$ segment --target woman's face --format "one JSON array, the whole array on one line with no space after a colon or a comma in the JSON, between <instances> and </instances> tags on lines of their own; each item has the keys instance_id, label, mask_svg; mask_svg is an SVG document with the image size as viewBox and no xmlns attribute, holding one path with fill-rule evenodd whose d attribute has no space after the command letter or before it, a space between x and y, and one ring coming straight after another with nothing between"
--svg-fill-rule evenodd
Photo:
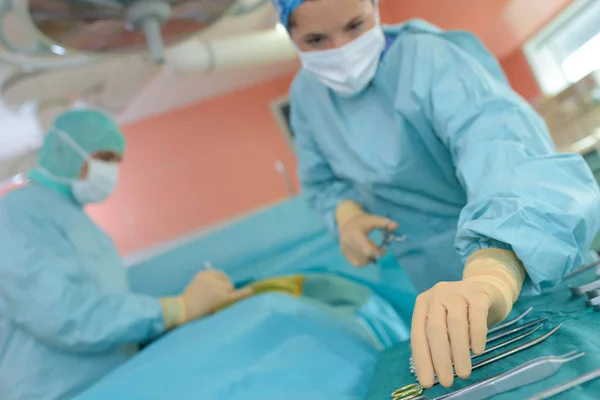
<instances>
[{"instance_id":1,"label":"woman's face","mask_svg":"<svg viewBox=\"0 0 600 400\"><path fill-rule=\"evenodd\" d=\"M375 26L375 6L372 0L305 0L290 16L289 30L291 38L299 49L304 52L339 48L347 44Z\"/></svg>"}]
</instances>

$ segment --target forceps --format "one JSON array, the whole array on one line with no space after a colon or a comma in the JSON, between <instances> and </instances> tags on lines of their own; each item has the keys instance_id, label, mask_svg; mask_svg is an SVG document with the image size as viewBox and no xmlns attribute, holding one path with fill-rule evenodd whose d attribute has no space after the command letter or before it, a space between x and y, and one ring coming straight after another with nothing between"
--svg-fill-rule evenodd
<instances>
[{"instance_id":1,"label":"forceps","mask_svg":"<svg viewBox=\"0 0 600 400\"><path fill-rule=\"evenodd\" d=\"M538 344L544 341L557 332L564 324L561 323L547 333L528 342L510 349L504 352L481 361L472 366L472 370L475 370L525 350ZM413 400L419 398L422 393L423 393L424 389L419 383L413 383L398 389L391 394L391 398L394 400ZM434 385L439 383L436 378Z\"/></svg>"},{"instance_id":2,"label":"forceps","mask_svg":"<svg viewBox=\"0 0 600 400\"><path fill-rule=\"evenodd\" d=\"M505 332L499 333L493 336L488 336L491 334L510 327L524 318L534 309L530 306L525 312L511 320L495 326L488 331L488 335L486 343L490 343L519 332L546 320L548 318L540 318ZM515 340L504 342L503 346L496 346L485 351L481 356L498 349L506 345L513 343ZM409 360L409 366L411 373L415 374L416 370L412 355ZM527 335L518 337L521 338L527 336ZM535 331L531 331L529 334L533 333ZM471 357L475 359L475 356Z\"/></svg>"},{"instance_id":3,"label":"forceps","mask_svg":"<svg viewBox=\"0 0 600 400\"><path fill-rule=\"evenodd\" d=\"M493 396L511 391L543 380L553 375L565 364L581 357L586 354L576 350L561 356L547 356L534 359L510 370L506 372L483 380L467 387L445 395L438 397L432 400L448 400L452 399L471 400L483 400ZM428 396L420 396L419 400L429 400Z\"/></svg>"},{"instance_id":4,"label":"forceps","mask_svg":"<svg viewBox=\"0 0 600 400\"><path fill-rule=\"evenodd\" d=\"M543 324L541 324L530 330L515 337L500 343L492 347L486 349L482 354L478 355L471 354L471 359L479 358L490 353L517 342L531 335L537 331L542 328ZM416 368L411 357L410 372L414 375L416 375ZM529 323L528 326L524 326L524 328L529 328ZM536 323L539 321L531 321Z\"/></svg>"},{"instance_id":5,"label":"forceps","mask_svg":"<svg viewBox=\"0 0 600 400\"><path fill-rule=\"evenodd\" d=\"M548 399L556 395L564 392L582 384L598 378L600 377L600 369L597 369L581 376L573 380L560 385L541 393L529 398L528 400L541 400Z\"/></svg>"},{"instance_id":6,"label":"forceps","mask_svg":"<svg viewBox=\"0 0 600 400\"><path fill-rule=\"evenodd\" d=\"M597 280L592 282L578 287L574 286L569 286L569 288L574 296L582 296L586 294L588 292L600 289L600 280Z\"/></svg>"}]
</instances>

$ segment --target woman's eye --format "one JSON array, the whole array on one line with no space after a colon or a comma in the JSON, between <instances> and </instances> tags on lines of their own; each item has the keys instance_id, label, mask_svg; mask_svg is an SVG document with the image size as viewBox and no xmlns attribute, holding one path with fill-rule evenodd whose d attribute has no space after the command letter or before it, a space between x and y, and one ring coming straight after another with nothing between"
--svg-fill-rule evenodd
<instances>
[{"instance_id":1,"label":"woman's eye","mask_svg":"<svg viewBox=\"0 0 600 400\"><path fill-rule=\"evenodd\" d=\"M315 37L307 39L306 43L312 47L317 47L323 43L324 42L324 38L322 37Z\"/></svg>"},{"instance_id":2,"label":"woman's eye","mask_svg":"<svg viewBox=\"0 0 600 400\"><path fill-rule=\"evenodd\" d=\"M357 21L359 22L354 22L348 25L347 28L348 31L354 32L361 29L363 27L364 23L364 21Z\"/></svg>"}]
</instances>

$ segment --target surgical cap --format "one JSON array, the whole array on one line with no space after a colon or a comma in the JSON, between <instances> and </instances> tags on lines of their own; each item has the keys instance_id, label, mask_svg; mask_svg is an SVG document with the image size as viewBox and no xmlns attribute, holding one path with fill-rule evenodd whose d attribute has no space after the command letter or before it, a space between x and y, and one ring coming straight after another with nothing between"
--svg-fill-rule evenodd
<instances>
[{"instance_id":1,"label":"surgical cap","mask_svg":"<svg viewBox=\"0 0 600 400\"><path fill-rule=\"evenodd\" d=\"M279 17L280 21L285 28L289 28L289 19L292 12L302 4L304 0L273 0L275 8Z\"/></svg>"},{"instance_id":2,"label":"surgical cap","mask_svg":"<svg viewBox=\"0 0 600 400\"><path fill-rule=\"evenodd\" d=\"M125 147L125 139L119 128L114 121L104 114L93 110L71 110L58 117L45 137L44 143L38 154L38 165L56 176L69 179L76 179L79 175L85 160L82 154L78 153L67 140L60 136L66 134L88 154L92 155L100 151L113 151L123 155Z\"/></svg>"}]
</instances>

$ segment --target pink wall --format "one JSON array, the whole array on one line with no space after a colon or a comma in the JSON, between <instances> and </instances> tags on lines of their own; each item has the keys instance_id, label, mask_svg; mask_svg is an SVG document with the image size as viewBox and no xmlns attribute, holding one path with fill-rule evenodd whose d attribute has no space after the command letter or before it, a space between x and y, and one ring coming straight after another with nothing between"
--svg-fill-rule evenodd
<instances>
[{"instance_id":1,"label":"pink wall","mask_svg":"<svg viewBox=\"0 0 600 400\"><path fill-rule=\"evenodd\" d=\"M284 182L273 166L278 159L284 161L291 174L295 176L295 163L293 155L278 128L269 108L270 103L287 92L292 77L287 77L146 120L123 128L128 140L128 146L122 170L121 182L115 195L105 204L90 208L93 217L107 230L124 254L169 240L218 222L256 209L287 197Z\"/></svg>"},{"instance_id":2,"label":"pink wall","mask_svg":"<svg viewBox=\"0 0 600 400\"><path fill-rule=\"evenodd\" d=\"M541 97L541 90L537 81L522 50L522 46L541 29L574 1L572 0L511 0L502 12L481 36L486 45L499 59L514 89L529 101L533 101Z\"/></svg>"},{"instance_id":3,"label":"pink wall","mask_svg":"<svg viewBox=\"0 0 600 400\"><path fill-rule=\"evenodd\" d=\"M482 39L490 50L500 58L508 56L518 49L522 47L524 43L537 33L562 11L571 4L575 0L511 0L503 10L481 35Z\"/></svg>"},{"instance_id":4,"label":"pink wall","mask_svg":"<svg viewBox=\"0 0 600 400\"><path fill-rule=\"evenodd\" d=\"M388 0L381 3L384 20L394 22L415 18L422 18L446 29L458 29L471 31L479 36L490 50L498 57L514 89L531 102L540 96L540 88L522 51L522 45L558 14L574 1L572 0L455 0L415 0L409 1Z\"/></svg>"},{"instance_id":5,"label":"pink wall","mask_svg":"<svg viewBox=\"0 0 600 400\"><path fill-rule=\"evenodd\" d=\"M501 65L505 72L513 88L523 97L528 101L533 102L541 96L541 89L525 56L521 49L517 49L501 59Z\"/></svg>"}]
</instances>

